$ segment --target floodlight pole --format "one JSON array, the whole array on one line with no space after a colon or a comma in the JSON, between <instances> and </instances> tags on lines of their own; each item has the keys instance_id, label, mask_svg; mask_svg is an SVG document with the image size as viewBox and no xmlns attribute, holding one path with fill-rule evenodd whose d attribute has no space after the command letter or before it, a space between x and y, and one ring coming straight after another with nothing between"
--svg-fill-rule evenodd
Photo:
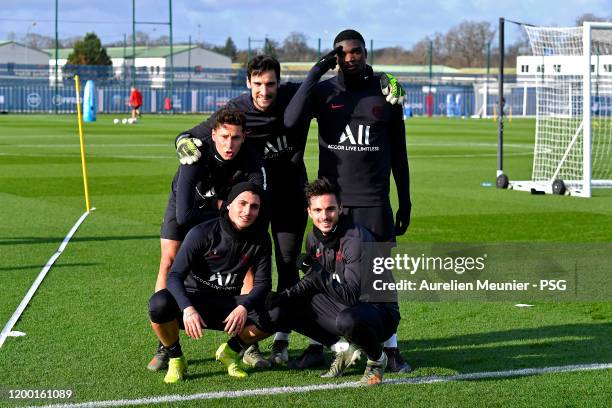
<instances>
[{"instance_id":1,"label":"floodlight pole","mask_svg":"<svg viewBox=\"0 0 612 408\"><path fill-rule=\"evenodd\" d=\"M499 51L500 55L499 59L498 92L498 134L497 171L497 176L503 175L503 131L504 99L503 95L504 83L504 20L502 16L499 20Z\"/></svg>"},{"instance_id":2,"label":"floodlight pole","mask_svg":"<svg viewBox=\"0 0 612 408\"><path fill-rule=\"evenodd\" d=\"M59 46L58 23L58 0L55 0L55 76L54 74L55 80L55 92L57 95L59 84L58 70ZM58 105L54 104L55 113L57 113Z\"/></svg>"},{"instance_id":3,"label":"floodlight pole","mask_svg":"<svg viewBox=\"0 0 612 408\"><path fill-rule=\"evenodd\" d=\"M247 58L247 65L249 61L250 61L251 57L251 38L249 35L248 39L248 43Z\"/></svg>"},{"instance_id":4,"label":"floodlight pole","mask_svg":"<svg viewBox=\"0 0 612 408\"><path fill-rule=\"evenodd\" d=\"M172 0L169 0L169 30L170 52L170 81L169 92L171 100L173 96L174 69L173 50L173 43L172 10Z\"/></svg>"},{"instance_id":5,"label":"floodlight pole","mask_svg":"<svg viewBox=\"0 0 612 408\"><path fill-rule=\"evenodd\" d=\"M191 48L192 44L191 39L191 35L189 35L188 50L188 90L190 90L191 68Z\"/></svg>"},{"instance_id":6,"label":"floodlight pole","mask_svg":"<svg viewBox=\"0 0 612 408\"><path fill-rule=\"evenodd\" d=\"M136 38L136 30L135 7L135 0L132 0L132 58L131 79L132 79L131 83L132 87L135 87L136 78L135 77L136 73L135 70L135 60L136 52L135 54Z\"/></svg>"},{"instance_id":7,"label":"floodlight pole","mask_svg":"<svg viewBox=\"0 0 612 408\"><path fill-rule=\"evenodd\" d=\"M373 39L371 39L370 42L370 66L372 66L373 68L374 62L374 46Z\"/></svg>"}]
</instances>

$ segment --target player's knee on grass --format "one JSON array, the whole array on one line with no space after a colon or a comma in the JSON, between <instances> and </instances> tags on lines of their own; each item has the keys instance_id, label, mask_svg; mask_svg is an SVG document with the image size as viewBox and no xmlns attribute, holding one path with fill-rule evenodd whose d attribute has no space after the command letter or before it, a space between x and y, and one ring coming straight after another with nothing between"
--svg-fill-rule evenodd
<instances>
[{"instance_id":1,"label":"player's knee on grass","mask_svg":"<svg viewBox=\"0 0 612 408\"><path fill-rule=\"evenodd\" d=\"M149 313L150 319L153 323L162 324L167 323L175 319L177 314L178 306L172 294L166 289L163 289L153 294L149 301Z\"/></svg>"}]
</instances>

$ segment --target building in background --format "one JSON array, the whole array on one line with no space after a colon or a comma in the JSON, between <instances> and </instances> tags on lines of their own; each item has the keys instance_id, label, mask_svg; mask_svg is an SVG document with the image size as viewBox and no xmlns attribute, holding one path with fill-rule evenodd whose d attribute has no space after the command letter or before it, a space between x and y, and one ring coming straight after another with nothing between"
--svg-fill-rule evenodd
<instances>
[{"instance_id":1,"label":"building in background","mask_svg":"<svg viewBox=\"0 0 612 408\"><path fill-rule=\"evenodd\" d=\"M171 55L169 46L157 46L153 47L139 46L135 47L135 54L132 53L132 47L106 47L107 54L111 57L113 76L118 79L129 79L136 77L139 83L155 88L164 88L170 80ZM231 59L226 56L203 48L199 46L175 45L173 51L174 81L179 82L190 81L194 84L212 82L218 84L220 79L215 77L214 72L219 71L232 70ZM58 53L59 79L63 80L63 69L69 55L74 50L70 49L60 49ZM54 71L55 61L54 50L48 49L49 55L48 63L50 67L50 83L54 82L55 78Z\"/></svg>"}]
</instances>

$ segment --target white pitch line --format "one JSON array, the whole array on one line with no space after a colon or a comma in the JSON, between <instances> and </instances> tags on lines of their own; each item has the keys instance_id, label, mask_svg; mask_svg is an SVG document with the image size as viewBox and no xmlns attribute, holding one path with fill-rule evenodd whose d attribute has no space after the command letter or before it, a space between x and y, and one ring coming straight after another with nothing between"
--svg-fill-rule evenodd
<instances>
[{"instance_id":1,"label":"white pitch line","mask_svg":"<svg viewBox=\"0 0 612 408\"><path fill-rule=\"evenodd\" d=\"M267 396L274 395L300 393L361 387L360 382L343 382L345 383L323 384L302 386L284 387L262 388L247 390L210 392L187 395L171 395L131 399L96 401L77 403L44 405L48 408L91 408L141 405L217 399L247 397L263 395ZM385 385L446 383L447 382L496 378L503 378L555 373L573 372L612 369L612 362L602 364L592 364L522 369L502 371L469 373L446 376L433 376L401 378L383 381ZM43 406L33 406L27 408L35 408Z\"/></svg>"},{"instance_id":2,"label":"white pitch line","mask_svg":"<svg viewBox=\"0 0 612 408\"><path fill-rule=\"evenodd\" d=\"M0 334L0 348L1 348L18 320L48 272L57 259L62 253L70 240L79 227L85 219L95 208L92 208L89 212L85 212L76 222L63 240L58 249L47 262L28 291Z\"/></svg>"}]
</instances>

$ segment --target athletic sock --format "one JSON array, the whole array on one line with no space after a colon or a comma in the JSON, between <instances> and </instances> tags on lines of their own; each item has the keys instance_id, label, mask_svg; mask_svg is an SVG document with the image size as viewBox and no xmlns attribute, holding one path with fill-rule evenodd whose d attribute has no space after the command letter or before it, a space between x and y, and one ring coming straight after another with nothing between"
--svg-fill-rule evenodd
<instances>
[{"instance_id":1,"label":"athletic sock","mask_svg":"<svg viewBox=\"0 0 612 408\"><path fill-rule=\"evenodd\" d=\"M289 333L277 332L275 335L274 341L288 341L289 339Z\"/></svg>"},{"instance_id":2,"label":"athletic sock","mask_svg":"<svg viewBox=\"0 0 612 408\"><path fill-rule=\"evenodd\" d=\"M175 343L169 346L164 346L167 351L170 358L177 358L182 356L183 355L181 347L179 340L178 339Z\"/></svg>"},{"instance_id":3,"label":"athletic sock","mask_svg":"<svg viewBox=\"0 0 612 408\"><path fill-rule=\"evenodd\" d=\"M233 336L227 343L230 349L238 353L239 353L244 349L248 347L248 345L241 340L239 336Z\"/></svg>"},{"instance_id":4,"label":"athletic sock","mask_svg":"<svg viewBox=\"0 0 612 408\"><path fill-rule=\"evenodd\" d=\"M397 339L397 335L395 332L389 339L384 342L384 347L391 348L397 348L398 346Z\"/></svg>"},{"instance_id":5,"label":"athletic sock","mask_svg":"<svg viewBox=\"0 0 612 408\"><path fill-rule=\"evenodd\" d=\"M349 344L347 341L343 340L340 340L331 346L331 350L337 353L347 351L349 348Z\"/></svg>"}]
</instances>

